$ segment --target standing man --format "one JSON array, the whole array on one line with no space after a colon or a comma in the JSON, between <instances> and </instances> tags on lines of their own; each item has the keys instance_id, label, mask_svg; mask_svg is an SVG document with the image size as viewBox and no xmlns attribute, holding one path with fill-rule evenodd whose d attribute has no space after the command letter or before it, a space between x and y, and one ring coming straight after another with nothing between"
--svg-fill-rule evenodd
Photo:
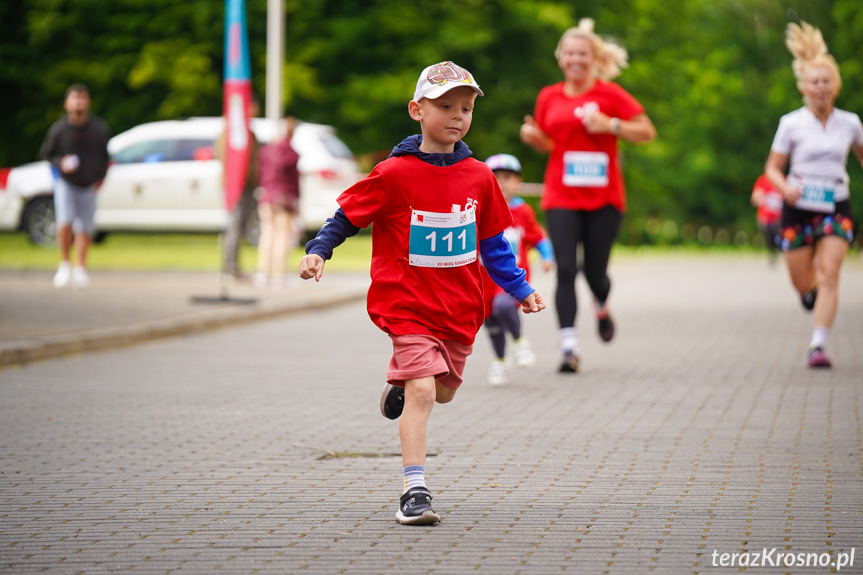
<instances>
[{"instance_id":1,"label":"standing man","mask_svg":"<svg viewBox=\"0 0 863 575\"><path fill-rule=\"evenodd\" d=\"M239 262L239 252L241 243L248 231L257 208L257 202L254 193L258 185L257 164L256 158L259 144L253 132L249 129L249 145L248 149L249 157L242 195L230 213L223 239L223 273L229 276L240 277ZM216 154L223 167L223 183L224 181L224 169L226 157L226 143L227 125L216 141ZM256 99L252 98L249 105L249 118L257 117L259 109Z\"/></svg>"},{"instance_id":2,"label":"standing man","mask_svg":"<svg viewBox=\"0 0 863 575\"><path fill-rule=\"evenodd\" d=\"M82 84L74 84L67 89L64 106L67 113L51 126L45 138L40 155L51 163L54 176L54 200L57 231L57 240L61 261L53 280L55 287L60 288L70 285L80 289L86 288L90 282L86 267L86 258L94 230L94 218L96 207L96 190L104 178L109 164L108 143L110 132L106 122L89 113L90 101L88 89ZM70 251L74 232L75 266L70 263Z\"/></svg>"}]
</instances>

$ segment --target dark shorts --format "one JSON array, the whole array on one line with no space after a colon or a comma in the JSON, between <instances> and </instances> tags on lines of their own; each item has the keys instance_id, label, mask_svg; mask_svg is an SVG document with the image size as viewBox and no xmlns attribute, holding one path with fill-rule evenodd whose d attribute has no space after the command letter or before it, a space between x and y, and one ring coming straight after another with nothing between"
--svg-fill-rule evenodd
<instances>
[{"instance_id":1,"label":"dark shorts","mask_svg":"<svg viewBox=\"0 0 863 575\"><path fill-rule=\"evenodd\" d=\"M780 235L781 241L780 245L783 252L813 245L821 238L827 236L835 236L843 238L850 244L854 239L854 223L852 217L850 200L836 202L834 214L828 214L801 210L787 204L783 206Z\"/></svg>"}]
</instances>

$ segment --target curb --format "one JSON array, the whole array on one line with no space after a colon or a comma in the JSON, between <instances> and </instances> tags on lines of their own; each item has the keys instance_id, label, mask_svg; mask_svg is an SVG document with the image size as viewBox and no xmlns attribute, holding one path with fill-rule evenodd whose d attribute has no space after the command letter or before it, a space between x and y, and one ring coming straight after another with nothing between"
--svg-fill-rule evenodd
<instances>
[{"instance_id":1,"label":"curb","mask_svg":"<svg viewBox=\"0 0 863 575\"><path fill-rule=\"evenodd\" d=\"M278 317L290 314L323 309L357 301L366 298L368 286L361 287L336 288L323 293L309 293L300 300L275 302L260 302L254 306L243 305L203 311L195 314L191 317L158 319L125 326L93 329L71 334L33 338L0 345L0 366L21 365L44 359L130 345L145 341L202 331L216 329Z\"/></svg>"}]
</instances>

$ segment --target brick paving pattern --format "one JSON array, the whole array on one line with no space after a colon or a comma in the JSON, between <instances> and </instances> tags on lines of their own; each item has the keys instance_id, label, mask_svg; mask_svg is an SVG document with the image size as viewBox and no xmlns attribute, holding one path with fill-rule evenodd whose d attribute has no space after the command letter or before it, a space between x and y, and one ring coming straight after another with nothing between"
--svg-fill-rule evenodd
<instances>
[{"instance_id":1,"label":"brick paving pattern","mask_svg":"<svg viewBox=\"0 0 863 575\"><path fill-rule=\"evenodd\" d=\"M798 304L782 266L768 267L766 258L625 256L613 260L611 308L619 329L611 346L600 343L584 285L580 283L579 337L584 355L584 372L571 377L554 373L558 356L553 312L527 317L523 323L539 359L535 368L512 371L512 383L490 388L483 379L492 355L486 333L479 333L464 386L451 404L436 407L431 417L427 479L444 522L432 527L401 527L394 519L401 483L397 424L380 417L377 406L390 341L370 324L361 303L283 316L265 321L0 369L0 572L5 573L482 573L732 573L739 568L714 566L713 554L759 552L826 554L832 562L855 549L855 563L840 572L863 572L863 262L852 256L843 270L839 316L827 347L835 369L815 372L805 368L805 351L813 319ZM836 567L776 567L744 570L769 573L831 573ZM536 271L537 286L552 300L551 277Z\"/></svg>"}]
</instances>

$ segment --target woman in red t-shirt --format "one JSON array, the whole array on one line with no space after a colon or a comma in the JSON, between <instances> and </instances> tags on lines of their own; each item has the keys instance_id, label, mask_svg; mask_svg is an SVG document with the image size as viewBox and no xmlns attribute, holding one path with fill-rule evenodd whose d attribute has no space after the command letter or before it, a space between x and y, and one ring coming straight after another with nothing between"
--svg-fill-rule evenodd
<instances>
[{"instance_id":1,"label":"woman in red t-shirt","mask_svg":"<svg viewBox=\"0 0 863 575\"><path fill-rule=\"evenodd\" d=\"M580 358L575 331L576 303L575 279L578 271L577 246L582 245L585 277L594 296L600 336L606 343L613 338L614 328L606 303L610 288L607 267L612 245L617 235L625 206L625 192L617 152L618 137L633 142L649 141L657 136L654 127L641 105L621 87L609 80L618 75L627 62L627 54L623 48L599 38L593 31L593 20L583 18L577 27L569 28L562 36L554 54L564 75L564 81L542 89L537 99L534 116L526 116L520 133L522 141L540 151L549 152L541 204L557 262L556 306L558 315L562 353L561 372L578 372Z\"/></svg>"}]
</instances>

